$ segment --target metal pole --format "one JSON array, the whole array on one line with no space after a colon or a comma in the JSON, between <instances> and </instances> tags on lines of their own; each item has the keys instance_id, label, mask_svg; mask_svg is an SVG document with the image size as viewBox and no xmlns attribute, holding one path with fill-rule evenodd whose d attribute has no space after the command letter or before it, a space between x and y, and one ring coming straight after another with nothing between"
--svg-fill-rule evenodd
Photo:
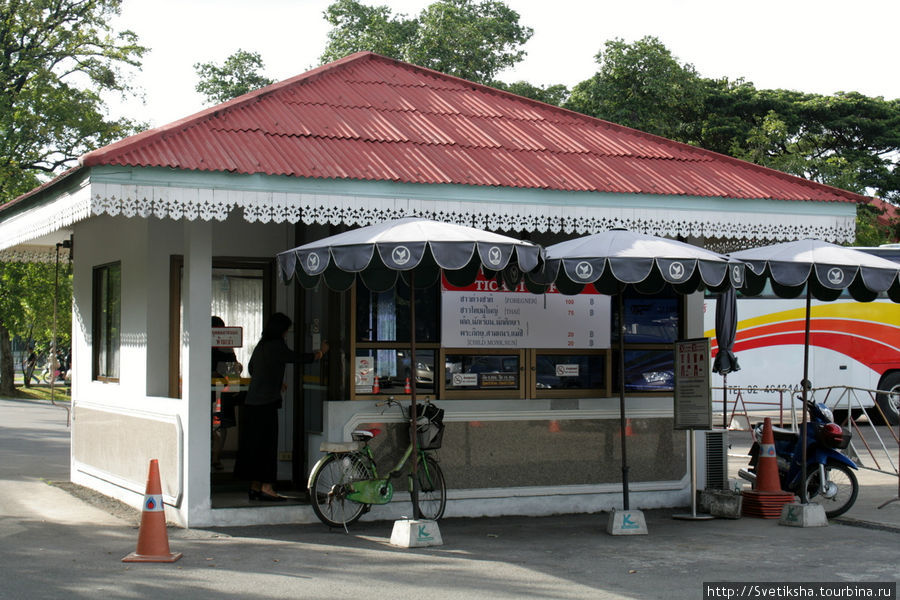
<instances>
[{"instance_id":1,"label":"metal pole","mask_svg":"<svg viewBox=\"0 0 900 600\"><path fill-rule=\"evenodd\" d=\"M624 321L624 292L619 292L618 297L619 329L619 376L620 398L620 427L621 449L623 494L623 506L624 510L629 510L629 491L628 476L629 468L627 463L626 440L625 393L625 363L624 352L625 345L624 340L626 328Z\"/></svg>"},{"instance_id":2,"label":"metal pole","mask_svg":"<svg viewBox=\"0 0 900 600\"><path fill-rule=\"evenodd\" d=\"M417 366L416 349L416 322L415 299L415 279L414 270L409 270L410 304L410 393L411 397L410 420L410 433L412 449L412 484L410 492L413 508L413 516L415 520L422 519L418 504L418 463L416 385L416 370Z\"/></svg>"},{"instance_id":3,"label":"metal pole","mask_svg":"<svg viewBox=\"0 0 900 600\"><path fill-rule=\"evenodd\" d=\"M806 289L806 304L805 329L803 379L801 383L802 393L801 445L801 483L800 496L801 504L808 504L806 484L807 476L807 396L810 385L808 378L809 360L810 332L811 298L810 284L807 280ZM824 486L824 481L819 483Z\"/></svg>"}]
</instances>

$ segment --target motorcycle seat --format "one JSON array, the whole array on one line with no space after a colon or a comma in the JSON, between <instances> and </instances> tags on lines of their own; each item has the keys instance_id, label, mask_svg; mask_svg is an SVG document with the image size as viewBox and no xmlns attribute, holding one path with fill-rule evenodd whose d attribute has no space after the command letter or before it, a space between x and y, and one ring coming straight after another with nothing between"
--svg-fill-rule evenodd
<instances>
[{"instance_id":1,"label":"motorcycle seat","mask_svg":"<svg viewBox=\"0 0 900 600\"><path fill-rule=\"evenodd\" d=\"M777 441L791 441L795 440L799 437L799 433L789 429L778 427L773 426L772 428L773 438Z\"/></svg>"}]
</instances>

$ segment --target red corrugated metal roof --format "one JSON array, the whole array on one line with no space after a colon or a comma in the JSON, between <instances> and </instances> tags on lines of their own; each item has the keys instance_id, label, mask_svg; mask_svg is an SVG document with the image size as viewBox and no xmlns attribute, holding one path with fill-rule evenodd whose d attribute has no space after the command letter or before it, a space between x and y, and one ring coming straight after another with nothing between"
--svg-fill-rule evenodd
<instances>
[{"instance_id":1,"label":"red corrugated metal roof","mask_svg":"<svg viewBox=\"0 0 900 600\"><path fill-rule=\"evenodd\" d=\"M869 201L865 197L727 157L370 53L357 53L299 76L256 91L168 125L133 136L82 156L83 166L124 165L319 178L367 180L428 184L444 183L576 191L852 202Z\"/></svg>"}]
</instances>

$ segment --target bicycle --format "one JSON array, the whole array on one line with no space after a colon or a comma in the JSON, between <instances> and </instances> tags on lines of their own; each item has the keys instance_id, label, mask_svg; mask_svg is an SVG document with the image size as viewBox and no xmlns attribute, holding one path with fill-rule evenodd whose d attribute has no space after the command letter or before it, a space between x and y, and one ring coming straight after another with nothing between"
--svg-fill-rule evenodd
<instances>
[{"instance_id":1,"label":"bicycle","mask_svg":"<svg viewBox=\"0 0 900 600\"><path fill-rule=\"evenodd\" d=\"M401 474L412 454L411 440L395 466L384 476L379 475L374 455L368 443L382 431L375 429L360 429L352 432L352 442L324 442L319 450L327 453L315 465L310 474L308 486L310 500L316 516L325 524L331 527L347 526L355 522L374 505L386 504L392 500L394 490L391 480ZM407 478L412 501L422 519L435 520L442 518L446 505L446 486L444 476L432 451L440 447L443 430L443 411L425 399L425 404L417 406L418 467L417 472L418 494L414 494L413 476L410 468ZM408 425L410 417L398 401L389 398L375 406L398 406Z\"/></svg>"}]
</instances>

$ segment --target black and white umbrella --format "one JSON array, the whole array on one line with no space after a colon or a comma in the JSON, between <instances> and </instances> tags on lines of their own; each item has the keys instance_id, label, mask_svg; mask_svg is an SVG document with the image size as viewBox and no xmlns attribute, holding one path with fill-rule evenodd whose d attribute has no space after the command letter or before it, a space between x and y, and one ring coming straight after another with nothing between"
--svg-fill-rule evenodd
<instances>
[{"instance_id":1,"label":"black and white umbrella","mask_svg":"<svg viewBox=\"0 0 900 600\"><path fill-rule=\"evenodd\" d=\"M619 229L615 229L549 246L545 250L545 265L540 271L529 274L529 278L540 284L554 283L563 294L577 294L587 285L592 284L601 294L618 296L619 386L623 495L624 509L629 510L628 471L626 448L625 382L624 363L624 321L623 292L630 287L641 293L652 294L670 287L680 294L690 294L702 288L718 291L743 285L744 264L696 246L669 239Z\"/></svg>"},{"instance_id":2,"label":"black and white umbrella","mask_svg":"<svg viewBox=\"0 0 900 600\"><path fill-rule=\"evenodd\" d=\"M874 300L883 292L893 301L900 302L900 267L897 263L853 249L814 239L806 239L735 252L729 256L747 262L747 283L743 293L754 295L761 293L768 281L777 297L795 298L806 292L804 363L801 385L803 402L801 434L802 438L802 482L806 481L806 454L807 392L811 385L809 380L810 312L812 298L823 301L834 301L846 290L856 301L869 302ZM806 484L801 484L801 502L806 503Z\"/></svg>"},{"instance_id":3,"label":"black and white umbrella","mask_svg":"<svg viewBox=\"0 0 900 600\"><path fill-rule=\"evenodd\" d=\"M488 278L498 277L512 287L520 280L523 272L531 271L539 265L541 248L533 243L465 226L419 218L411 217L385 222L337 234L278 254L277 259L284 282L295 276L301 285L310 289L322 281L331 289L341 291L349 289L358 278L371 291L385 291L395 287L399 275L405 279L410 289L410 331L415 332L415 287L424 288L437 282L442 271L452 284L462 286L473 282L481 269ZM417 459L415 427L416 417L416 377L410 380L411 404L410 408L414 490L410 491L415 495ZM410 341L411 369L417 364L415 337L413 332Z\"/></svg>"},{"instance_id":4,"label":"black and white umbrella","mask_svg":"<svg viewBox=\"0 0 900 600\"><path fill-rule=\"evenodd\" d=\"M731 372L741 370L737 358L733 351L737 333L737 307L736 292L734 288L730 287L720 294L716 302L715 330L717 349L717 353L713 362L712 371L723 376L723 428L727 429L728 425L727 396L727 374Z\"/></svg>"}]
</instances>

